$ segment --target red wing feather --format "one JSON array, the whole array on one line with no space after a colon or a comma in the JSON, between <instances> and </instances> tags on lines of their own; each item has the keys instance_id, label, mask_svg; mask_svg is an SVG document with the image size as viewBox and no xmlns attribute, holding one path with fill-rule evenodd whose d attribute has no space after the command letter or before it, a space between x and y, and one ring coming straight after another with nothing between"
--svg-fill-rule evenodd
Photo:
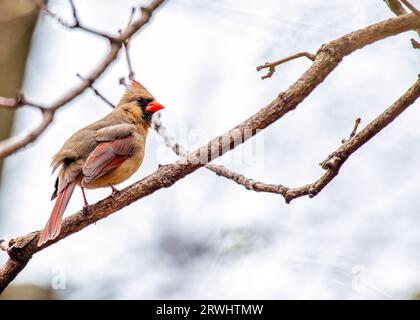
<instances>
[{"instance_id":1,"label":"red wing feather","mask_svg":"<svg viewBox=\"0 0 420 320\"><path fill-rule=\"evenodd\" d=\"M103 142L98 145L89 156L84 164L83 168L84 182L89 183L118 167L130 156L134 153L133 136L129 136L124 138L115 140L110 142Z\"/></svg>"}]
</instances>

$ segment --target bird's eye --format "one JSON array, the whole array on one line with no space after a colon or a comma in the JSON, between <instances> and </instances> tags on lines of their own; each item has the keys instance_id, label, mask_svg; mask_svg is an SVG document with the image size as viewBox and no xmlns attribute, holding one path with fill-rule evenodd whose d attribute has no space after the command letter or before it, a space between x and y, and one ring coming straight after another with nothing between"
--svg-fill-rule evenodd
<instances>
[{"instance_id":1,"label":"bird's eye","mask_svg":"<svg viewBox=\"0 0 420 320\"><path fill-rule=\"evenodd\" d=\"M148 104L152 101L151 99L147 99L142 97L138 97L137 99L136 97L136 101L139 106L144 109L145 108L146 108Z\"/></svg>"}]
</instances>

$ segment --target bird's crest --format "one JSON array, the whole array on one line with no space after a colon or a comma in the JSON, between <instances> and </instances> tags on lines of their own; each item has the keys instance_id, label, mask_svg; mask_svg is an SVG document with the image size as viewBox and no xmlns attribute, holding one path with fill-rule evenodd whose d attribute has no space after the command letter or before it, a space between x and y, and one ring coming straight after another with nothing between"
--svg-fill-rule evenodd
<instances>
[{"instance_id":1,"label":"bird's crest","mask_svg":"<svg viewBox=\"0 0 420 320\"><path fill-rule=\"evenodd\" d=\"M135 80L132 80L130 87L137 89L145 89L145 87L139 82Z\"/></svg>"},{"instance_id":2,"label":"bird's crest","mask_svg":"<svg viewBox=\"0 0 420 320\"><path fill-rule=\"evenodd\" d=\"M120 99L120 104L123 103L130 103L135 102L137 97L141 97L145 98L154 99L150 92L139 82L135 80L132 80L130 84L130 85L127 86L126 91L121 100Z\"/></svg>"}]
</instances>

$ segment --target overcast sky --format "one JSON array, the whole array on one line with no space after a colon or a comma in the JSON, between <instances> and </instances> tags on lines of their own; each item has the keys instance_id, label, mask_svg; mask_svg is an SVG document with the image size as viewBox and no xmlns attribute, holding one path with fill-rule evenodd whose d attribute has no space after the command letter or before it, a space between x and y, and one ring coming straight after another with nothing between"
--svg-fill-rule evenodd
<instances>
[{"instance_id":1,"label":"overcast sky","mask_svg":"<svg viewBox=\"0 0 420 320\"><path fill-rule=\"evenodd\" d=\"M416 290L420 291L419 216L420 107L418 102L347 161L336 179L315 199L299 198L287 206L280 196L251 192L204 169L199 170L168 189L163 189L37 254L17 279L16 283L33 282L44 285L64 284L57 292L60 298L206 298L329 299L409 298ZM229 129L257 111L293 83L310 64L305 58L280 66L272 78L262 81L254 67L301 51L315 52L324 43L362 27L393 16L382 0L334 1L215 0L210 1L172 0L156 13L152 22L131 41L131 55L136 76L166 108L162 113L162 121L182 144L191 149ZM348 136L357 117L361 117L363 127L398 98L416 79L420 66L419 52L412 49L409 39L416 35L409 32L374 44L347 57L340 65L299 107L253 139L217 161L257 180L296 187L314 181L324 172L318 164ZM0 198L1 217L0 238L10 238L43 228L53 205L49 200L54 180L50 173L50 159L73 132L107 114L111 109L88 91L58 112L55 121L34 144L7 158ZM44 104L52 102L79 82L76 73L87 75L107 52L106 41L80 31L65 29L47 17L41 16L35 32L24 87L28 99ZM126 25L131 6L139 1L80 1L75 1L82 23L112 33ZM120 187L126 186L154 171L158 165L177 159L154 132L150 132L144 163L139 171ZM118 85L118 78L128 73L123 54L98 81L96 86L115 104L125 89ZM39 118L36 110L21 109L13 133L21 134L34 127ZM72 16L67 1L49 1L50 9L71 22ZM67 210L67 215L79 210L83 203L80 191L76 190ZM109 195L109 190L88 191L88 200L93 203Z\"/></svg>"}]
</instances>

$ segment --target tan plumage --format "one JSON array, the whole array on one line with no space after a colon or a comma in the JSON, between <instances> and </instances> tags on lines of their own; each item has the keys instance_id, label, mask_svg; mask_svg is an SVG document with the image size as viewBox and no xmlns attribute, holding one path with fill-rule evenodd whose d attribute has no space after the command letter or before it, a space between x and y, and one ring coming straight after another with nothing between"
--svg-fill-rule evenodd
<instances>
[{"instance_id":1,"label":"tan plumage","mask_svg":"<svg viewBox=\"0 0 420 320\"><path fill-rule=\"evenodd\" d=\"M126 91L116 108L110 114L86 127L81 129L71 136L53 158L52 162L53 172L57 169L59 170L52 199L57 198L56 203L49 219L39 239L38 245L42 245L49 240L57 237L60 231L62 216L65 210L76 185L82 188L86 207L87 204L83 188L92 188L111 187L124 181L137 171L143 161L144 155L145 142L153 113L163 108L146 89L140 83L133 81Z\"/></svg>"}]
</instances>

